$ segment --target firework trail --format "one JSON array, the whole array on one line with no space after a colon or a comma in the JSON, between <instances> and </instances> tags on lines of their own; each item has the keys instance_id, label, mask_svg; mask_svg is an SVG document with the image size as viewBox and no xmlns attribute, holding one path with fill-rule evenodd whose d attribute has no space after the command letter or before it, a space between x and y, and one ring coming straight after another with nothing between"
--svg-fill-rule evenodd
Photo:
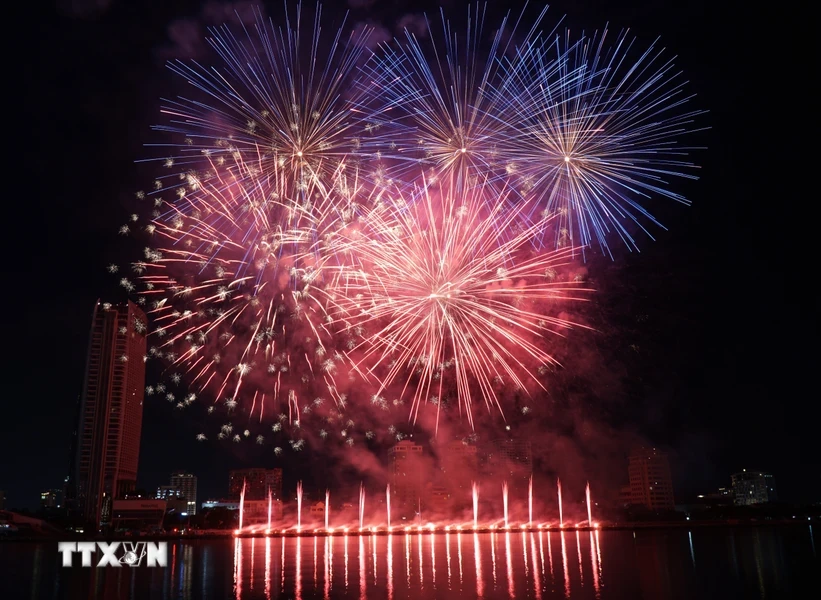
<instances>
[{"instance_id":1,"label":"firework trail","mask_svg":"<svg viewBox=\"0 0 821 600\"><path fill-rule=\"evenodd\" d=\"M581 248L597 244L607 250L609 237L614 234L629 247L638 248L629 224L639 227L648 234L646 223L660 224L642 204L648 198L663 197L688 205L686 198L668 186L671 179L694 179L695 165L686 158L694 148L680 145L681 138L696 131L691 124L703 112L688 108L693 97L685 93L686 82L670 57L654 44L637 53L635 40L623 31L610 46L607 30L573 41L569 32L528 45L502 67L509 83L501 96L509 101L500 121L517 123L499 143L499 152L508 159L513 181L521 195L534 201L531 209L558 216L553 243L559 247L573 246Z\"/></svg>"},{"instance_id":2,"label":"firework trail","mask_svg":"<svg viewBox=\"0 0 821 600\"><path fill-rule=\"evenodd\" d=\"M363 68L361 104L370 115L362 141L363 153L387 165L387 176L405 180L419 172L418 164L425 165L429 179L445 176L486 181L490 173L504 168L498 153L498 144L508 133L509 124L494 118L510 100L501 93L507 86L500 69L501 57L512 51L524 11L514 23L508 13L495 30L488 51L484 48L488 33L485 26L486 4L478 3L469 8L464 32L453 27L442 10L439 27L433 25L425 15L427 32L423 40L406 30L402 39L383 45ZM546 11L546 7L536 17L522 38L526 41L535 35ZM378 181L386 176L381 169L377 169Z\"/></svg>"},{"instance_id":3,"label":"firework trail","mask_svg":"<svg viewBox=\"0 0 821 600\"><path fill-rule=\"evenodd\" d=\"M496 392L505 386L527 391L527 379L542 386L533 370L557 363L537 342L545 335L572 327L571 321L549 315L552 303L574 299L569 293L581 291L580 283L559 278L559 271L565 264L569 251L530 253L530 239L546 224L542 221L528 227L516 226L522 206L505 213L506 194L490 198L491 186L478 186L465 190L453 185L425 186L414 201L405 198L401 190L384 200L354 225L340 231L334 239L334 254L342 263L325 267L335 275L325 290L332 319L348 328L363 327L369 334L348 353L357 371L367 379L377 379L379 397L395 382L401 384L400 400L408 391L412 397L411 418L415 421L422 404L429 401L437 405L437 419L443 402L454 396L460 409L473 427L472 398L482 398L489 411L493 407L503 410Z\"/></svg>"}]
</instances>

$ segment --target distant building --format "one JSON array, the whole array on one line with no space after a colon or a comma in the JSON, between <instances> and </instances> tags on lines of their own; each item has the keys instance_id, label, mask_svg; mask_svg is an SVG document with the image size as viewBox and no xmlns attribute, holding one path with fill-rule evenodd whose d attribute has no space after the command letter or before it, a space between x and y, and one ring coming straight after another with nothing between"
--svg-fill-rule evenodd
<instances>
[{"instance_id":1,"label":"distant building","mask_svg":"<svg viewBox=\"0 0 821 600\"><path fill-rule=\"evenodd\" d=\"M759 471L747 471L746 469L731 476L733 497L735 505L742 506L762 504L769 502L773 502L777 500L777 496L774 478L772 474Z\"/></svg>"},{"instance_id":2,"label":"distant building","mask_svg":"<svg viewBox=\"0 0 821 600\"><path fill-rule=\"evenodd\" d=\"M409 440L404 439L388 450L389 462L389 482L391 486L392 505L404 511L415 510L419 503L423 492L423 447Z\"/></svg>"},{"instance_id":3,"label":"distant building","mask_svg":"<svg viewBox=\"0 0 821 600\"><path fill-rule=\"evenodd\" d=\"M456 440L448 443L438 448L439 470L436 487L444 488L447 498L447 503L450 508L466 507L472 504L472 485L478 478L478 454L476 446Z\"/></svg>"},{"instance_id":4,"label":"distant building","mask_svg":"<svg viewBox=\"0 0 821 600\"><path fill-rule=\"evenodd\" d=\"M425 487L425 491L424 495L425 501L425 507L426 512L430 511L434 514L442 514L452 510L454 505L454 498L446 485L432 483L428 483Z\"/></svg>"},{"instance_id":5,"label":"distant building","mask_svg":"<svg viewBox=\"0 0 821 600\"><path fill-rule=\"evenodd\" d=\"M114 500L112 504L111 517L112 529L118 529L139 530L155 528L161 528L167 506L165 501L153 499L136 499L132 500Z\"/></svg>"},{"instance_id":6,"label":"distant building","mask_svg":"<svg viewBox=\"0 0 821 600\"><path fill-rule=\"evenodd\" d=\"M624 506L629 506L632 502L632 495L630 486L629 484L621 487L619 493L619 503Z\"/></svg>"},{"instance_id":7,"label":"distant building","mask_svg":"<svg viewBox=\"0 0 821 600\"><path fill-rule=\"evenodd\" d=\"M229 474L229 498L238 500L245 485L245 500L267 500L270 492L272 498L276 500L282 500L282 469L251 468L250 469L232 470Z\"/></svg>"},{"instance_id":8,"label":"distant building","mask_svg":"<svg viewBox=\"0 0 821 600\"><path fill-rule=\"evenodd\" d=\"M202 510L218 508L223 508L231 510L239 510L239 504L238 500L223 499L221 500L214 499L210 499L203 502L202 505Z\"/></svg>"},{"instance_id":9,"label":"distant building","mask_svg":"<svg viewBox=\"0 0 821 600\"><path fill-rule=\"evenodd\" d=\"M145 314L132 301L117 306L98 302L94 307L79 414L79 421L76 439L76 452L72 475L72 504L80 514L96 528L111 521L112 501L135 487L139 457L145 378L146 328L147 322Z\"/></svg>"},{"instance_id":10,"label":"distant building","mask_svg":"<svg viewBox=\"0 0 821 600\"><path fill-rule=\"evenodd\" d=\"M281 501L272 499L271 503L267 500L246 500L243 509L243 527L250 525L262 525L267 524L270 510L270 515L272 522L281 520L283 515L283 505Z\"/></svg>"},{"instance_id":11,"label":"distant building","mask_svg":"<svg viewBox=\"0 0 821 600\"><path fill-rule=\"evenodd\" d=\"M156 493L156 499L167 500L173 498L177 498L181 496L180 490L175 486L170 485L166 486L159 486Z\"/></svg>"},{"instance_id":12,"label":"distant building","mask_svg":"<svg viewBox=\"0 0 821 600\"><path fill-rule=\"evenodd\" d=\"M60 490L52 489L41 492L40 497L40 507L46 509L56 509L61 507L60 499Z\"/></svg>"},{"instance_id":13,"label":"distant building","mask_svg":"<svg viewBox=\"0 0 821 600\"><path fill-rule=\"evenodd\" d=\"M324 516L325 510L325 502L317 502L310 505L310 514L314 516Z\"/></svg>"},{"instance_id":14,"label":"distant building","mask_svg":"<svg viewBox=\"0 0 821 600\"><path fill-rule=\"evenodd\" d=\"M170 485L179 491L178 496L186 499L188 503L187 510L189 515L197 515L197 477L192 474L184 472L176 472L171 475Z\"/></svg>"},{"instance_id":15,"label":"distant building","mask_svg":"<svg viewBox=\"0 0 821 600\"><path fill-rule=\"evenodd\" d=\"M170 497L165 500L166 504L166 512L171 513L175 513L184 517L188 516L188 501L181 497Z\"/></svg>"},{"instance_id":16,"label":"distant building","mask_svg":"<svg viewBox=\"0 0 821 600\"><path fill-rule=\"evenodd\" d=\"M498 481L500 488L503 482L507 482L510 490L521 492L527 489L532 473L532 446L529 441L516 439L498 439L490 442L485 459L486 474L491 480Z\"/></svg>"},{"instance_id":17,"label":"distant building","mask_svg":"<svg viewBox=\"0 0 821 600\"><path fill-rule=\"evenodd\" d=\"M715 507L733 505L733 493L731 488L721 487L715 492L698 495L695 504L710 508Z\"/></svg>"},{"instance_id":18,"label":"distant building","mask_svg":"<svg viewBox=\"0 0 821 600\"><path fill-rule=\"evenodd\" d=\"M628 504L636 506L643 506L649 510L655 511L674 510L675 506L671 473L668 460L666 455L654 448L641 448L635 450L629 458L629 465L628 469L629 481Z\"/></svg>"}]
</instances>

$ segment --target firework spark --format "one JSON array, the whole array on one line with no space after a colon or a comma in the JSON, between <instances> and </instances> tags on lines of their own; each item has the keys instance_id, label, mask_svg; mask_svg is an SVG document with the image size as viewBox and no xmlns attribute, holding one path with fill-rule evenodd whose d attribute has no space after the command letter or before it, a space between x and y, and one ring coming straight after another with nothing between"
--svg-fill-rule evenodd
<instances>
[{"instance_id":1,"label":"firework spark","mask_svg":"<svg viewBox=\"0 0 821 600\"><path fill-rule=\"evenodd\" d=\"M686 158L694 148L680 145L681 137L696 131L691 124L703 111L689 109L691 98L685 91L686 82L669 57L654 44L642 52L635 52L635 41L622 32L609 47L607 31L573 41L569 32L548 42L532 44L504 64L510 85L502 92L509 109L499 120L517 123L499 143L500 152L511 160L511 173L521 195L532 200L532 208L558 217L553 233L557 247L571 246L586 247L595 243L607 250L609 236L614 233L629 247L638 248L628 223L644 229L647 222L661 225L641 203L651 197L665 197L688 205L686 198L669 187L669 180L677 178L694 179L695 165Z\"/></svg>"},{"instance_id":2,"label":"firework spark","mask_svg":"<svg viewBox=\"0 0 821 600\"><path fill-rule=\"evenodd\" d=\"M254 25L243 29L244 36L236 36L228 25L210 29L208 42L222 64L210 67L182 61L169 62L169 68L195 88L194 98L182 97L164 103L162 110L172 121L155 129L182 137L183 143L173 146L174 154L160 159L169 167L198 168L202 155L213 156L215 161L234 160L239 155L245 163L261 163L263 170L288 167L291 180L298 189L309 181L321 184L334 172L345 167L345 158L349 152L349 131L357 122L349 82L365 48L371 29L360 28L345 36L345 21L327 37L322 35L321 5L317 5L313 22L304 15L301 4L290 14L286 3L285 25L277 26L256 8Z\"/></svg>"},{"instance_id":3,"label":"firework spark","mask_svg":"<svg viewBox=\"0 0 821 600\"><path fill-rule=\"evenodd\" d=\"M173 201L163 201L150 225L154 247L145 251L146 260L135 284L148 305L157 342L149 354L165 359L171 368L185 370L189 383L210 391L216 401L224 402L230 413L243 401L247 410L262 419L271 400L286 400L291 423L301 417L297 392L324 390L335 398L333 380L338 355L333 350L333 334L327 327L329 319L314 290L321 284L317 268L317 238L329 223L343 223L331 196L311 187L309 196L315 200L309 209L286 197L265 195L262 188L277 189L280 170L238 180L232 170L210 163L214 174L204 180L190 175L184 191Z\"/></svg>"},{"instance_id":4,"label":"firework spark","mask_svg":"<svg viewBox=\"0 0 821 600\"><path fill-rule=\"evenodd\" d=\"M521 19L513 23L508 13L496 29L487 54L484 48L486 38L485 23L486 3L468 9L466 35L452 26L441 11L441 30L425 19L427 33L422 41L406 29L404 39L383 46L364 67L362 102L371 113L362 148L373 156L393 161L388 170L400 178L418 172L417 163L427 166L429 180L442 175L488 180L488 174L501 168L498 145L510 125L493 117L509 99L499 92L507 88L500 69L501 57L512 51ZM533 20L530 30L521 38L524 43L535 35L546 11L547 7Z\"/></svg>"},{"instance_id":5,"label":"firework spark","mask_svg":"<svg viewBox=\"0 0 821 600\"><path fill-rule=\"evenodd\" d=\"M555 276L570 254L567 250L530 254L530 239L546 225L545 221L517 228L522 207L505 212L506 194L488 198L491 186L464 187L439 185L422 187L419 198L411 203L400 190L390 199L386 198L355 225L340 232L334 240L335 256L345 256L341 264L327 267L335 276L326 291L334 320L348 328L364 327L369 335L349 353L358 372L379 379L379 393L404 377L402 395L413 387L411 415L415 422L421 404L430 400L439 408L452 390L447 380L455 381L457 403L473 426L472 398L480 396L488 408L502 409L496 389L508 385L525 391L527 378L539 383L530 366L556 363L537 341L547 333L557 333L574 325L569 320L550 315L550 305L581 289L579 283L562 281Z\"/></svg>"}]
</instances>

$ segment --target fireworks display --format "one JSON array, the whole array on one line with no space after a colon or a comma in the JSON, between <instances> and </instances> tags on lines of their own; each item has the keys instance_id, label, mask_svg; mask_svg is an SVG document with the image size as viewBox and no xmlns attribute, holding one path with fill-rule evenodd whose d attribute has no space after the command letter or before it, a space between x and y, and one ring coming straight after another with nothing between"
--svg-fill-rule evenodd
<instances>
[{"instance_id":1,"label":"fireworks display","mask_svg":"<svg viewBox=\"0 0 821 600\"><path fill-rule=\"evenodd\" d=\"M464 32L455 29L441 12L441 29L427 19L424 39L406 30L394 43L384 45L365 65L360 83L364 110L371 114L363 144L370 157L377 158L388 173L404 180L416 178L422 164L430 181L444 175L487 184L505 163L498 147L510 126L497 116L509 109L511 99L505 96L505 82L500 80L503 56L513 51L513 44L520 22L512 23L509 14L498 24L488 47L484 48L488 32L484 26L486 5L478 5L469 10L467 27ZM546 11L546 6L523 38L525 45L535 35Z\"/></svg>"},{"instance_id":2,"label":"fireworks display","mask_svg":"<svg viewBox=\"0 0 821 600\"><path fill-rule=\"evenodd\" d=\"M505 91L518 124L499 140L499 152L510 159L510 170L523 196L534 199L533 206L560 219L553 231L556 246L586 247L594 244L607 249L607 238L613 235L632 248L637 246L629 224L646 232L645 224L661 225L641 202L652 197L663 197L687 204L685 197L667 187L669 178L694 178L695 165L687 160L689 148L677 144L679 138L694 131L690 127L701 111L685 109L692 97L684 92L686 82L663 51L652 45L631 61L635 42L624 32L608 47L608 31L573 41L570 33L529 46L502 68L507 77Z\"/></svg>"},{"instance_id":3,"label":"fireworks display","mask_svg":"<svg viewBox=\"0 0 821 600\"><path fill-rule=\"evenodd\" d=\"M376 373L377 397L398 381L411 398L411 412L415 420L421 405L430 399L439 411L445 398L454 397L472 427L472 402L481 398L489 408L501 409L495 389L506 387L527 390L527 378L540 385L539 379L527 369L533 364L543 367L556 362L537 342L546 333L571 328L572 322L551 315L549 306L579 287L577 283L562 280L559 274L569 251L530 253L530 240L547 224L541 223L517 228L519 210L505 210L506 195L487 197L488 186L475 186L465 190L451 184L425 187L416 201L408 201L398 192L367 213L358 225L341 230L333 241L334 253L343 262L327 269L334 274L329 303L336 320L346 323L346 328L364 328L369 336L352 349L355 369L365 377Z\"/></svg>"},{"instance_id":4,"label":"fireworks display","mask_svg":"<svg viewBox=\"0 0 821 600\"><path fill-rule=\"evenodd\" d=\"M374 437L374 420L355 408L375 405L413 423L424 408L458 413L473 428L476 405L503 416L511 393L531 397L549 388L552 339L577 326L566 314L586 290L578 257L582 248L596 243L606 249L610 236L635 246L630 224L652 216L640 203L652 195L686 201L665 185L671 176L691 177L685 149L675 144L698 113L683 108L688 101L670 63L653 48L635 55L626 35L607 47L604 35L572 41L540 30L544 11L526 28L506 17L488 37L481 5L471 10L464 35L441 16L442 33L430 23L424 40L410 33L370 51L367 28L329 27L318 6L311 20L299 6L279 24L259 12L238 36L226 26L209 31L214 65L173 61L169 68L188 83L187 93L162 105L168 122L156 128L168 140L149 145L164 168L150 190L137 194L151 208L148 222L136 214L119 231L144 241L144 253L119 280L147 308L152 328L147 359L161 359L169 381L147 389L184 409L196 399L194 392L177 398L173 387L183 381L226 417L217 434L221 439L267 441L255 428L264 422L274 436L287 434L292 450L301 450L309 437L353 444L357 436ZM387 434L402 439L401 428L379 421Z\"/></svg>"}]
</instances>

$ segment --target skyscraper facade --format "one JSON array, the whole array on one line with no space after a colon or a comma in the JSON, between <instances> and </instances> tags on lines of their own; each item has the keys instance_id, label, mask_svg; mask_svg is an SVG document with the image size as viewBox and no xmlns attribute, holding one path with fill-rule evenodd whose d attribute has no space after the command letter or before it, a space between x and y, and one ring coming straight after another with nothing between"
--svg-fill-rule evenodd
<instances>
[{"instance_id":1,"label":"skyscraper facade","mask_svg":"<svg viewBox=\"0 0 821 600\"><path fill-rule=\"evenodd\" d=\"M637 448L630 454L628 467L629 485L628 504L644 507L651 511L674 510L674 498L671 472L667 455L654 448Z\"/></svg>"},{"instance_id":2,"label":"skyscraper facade","mask_svg":"<svg viewBox=\"0 0 821 600\"><path fill-rule=\"evenodd\" d=\"M472 487L474 482L478 480L478 454L476 446L464 443L460 439L446 443L438 448L439 483L447 490L448 502L451 508L467 506L472 503Z\"/></svg>"},{"instance_id":3,"label":"skyscraper facade","mask_svg":"<svg viewBox=\"0 0 821 600\"><path fill-rule=\"evenodd\" d=\"M229 497L233 500L239 500L244 485L245 487L245 500L268 500L269 491L274 500L282 500L282 469L276 469L249 468L250 469L233 470L229 472Z\"/></svg>"},{"instance_id":4,"label":"skyscraper facade","mask_svg":"<svg viewBox=\"0 0 821 600\"><path fill-rule=\"evenodd\" d=\"M490 478L498 481L500 486L506 481L511 490L523 492L528 488L532 472L532 446L529 441L517 439L498 439L490 442L486 455L485 467Z\"/></svg>"},{"instance_id":5,"label":"skyscraper facade","mask_svg":"<svg viewBox=\"0 0 821 600\"><path fill-rule=\"evenodd\" d=\"M170 486L178 490L178 497L186 498L187 504L187 511L189 515L197 515L197 477L192 474L179 471L181 472L176 472L171 475Z\"/></svg>"},{"instance_id":6,"label":"skyscraper facade","mask_svg":"<svg viewBox=\"0 0 821 600\"><path fill-rule=\"evenodd\" d=\"M404 439L388 450L389 460L389 482L391 486L392 505L407 513L415 510L419 504L423 493L423 447L408 440Z\"/></svg>"},{"instance_id":7,"label":"skyscraper facade","mask_svg":"<svg viewBox=\"0 0 821 600\"><path fill-rule=\"evenodd\" d=\"M772 474L759 471L749 471L745 469L742 472L731 475L734 504L740 506L745 506L777 501L777 497L774 478Z\"/></svg>"},{"instance_id":8,"label":"skyscraper facade","mask_svg":"<svg viewBox=\"0 0 821 600\"><path fill-rule=\"evenodd\" d=\"M60 499L60 491L55 489L52 489L41 492L40 497L40 507L46 509L54 509L59 508L61 504Z\"/></svg>"},{"instance_id":9,"label":"skyscraper facade","mask_svg":"<svg viewBox=\"0 0 821 600\"><path fill-rule=\"evenodd\" d=\"M76 436L76 453L72 473L73 506L84 519L96 527L110 523L111 502L135 487L139 456L145 377L146 328L147 322L145 314L132 301L117 306L98 302L94 308Z\"/></svg>"}]
</instances>

